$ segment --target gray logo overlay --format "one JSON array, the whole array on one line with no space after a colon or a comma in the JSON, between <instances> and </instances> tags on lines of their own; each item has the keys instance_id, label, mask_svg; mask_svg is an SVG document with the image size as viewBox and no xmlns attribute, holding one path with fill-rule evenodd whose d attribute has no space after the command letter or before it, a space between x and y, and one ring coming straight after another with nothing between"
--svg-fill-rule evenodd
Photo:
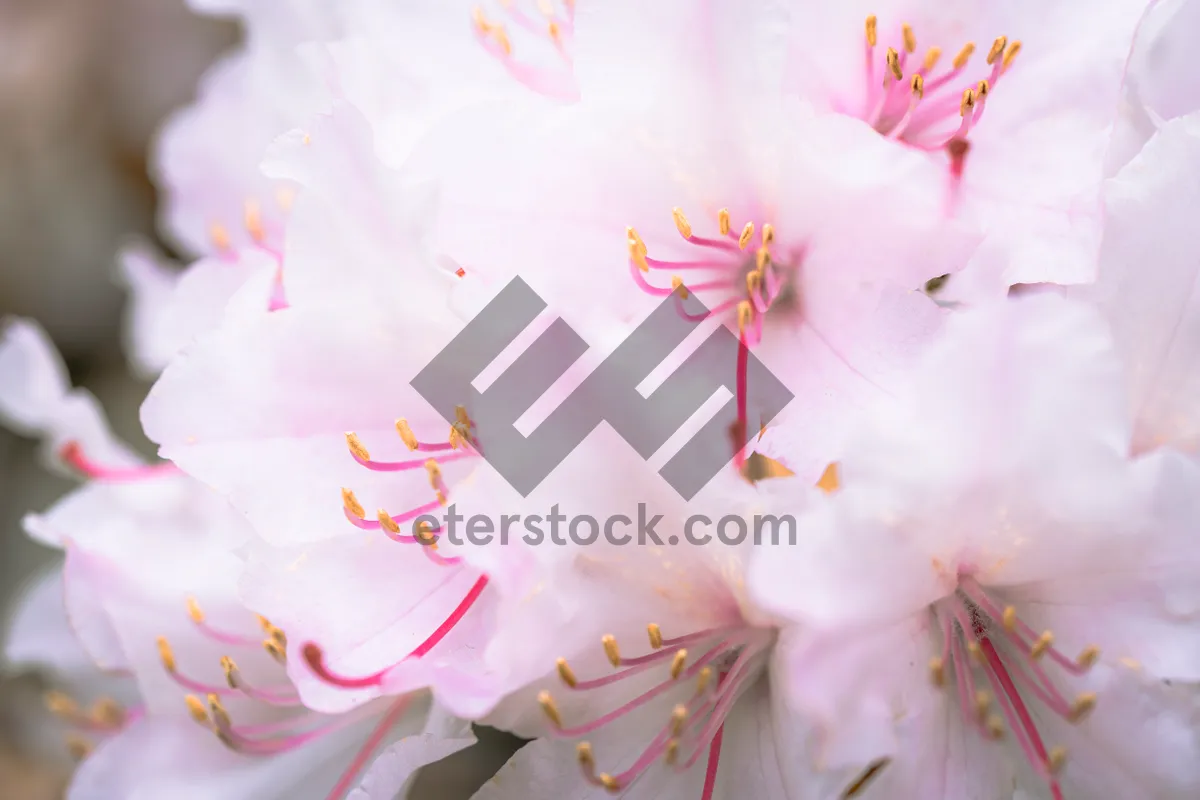
<instances>
[{"instance_id":1,"label":"gray logo overlay","mask_svg":"<svg viewBox=\"0 0 1200 800\"><path fill-rule=\"evenodd\" d=\"M590 347L562 318L558 318L482 393L471 384L548 306L521 278L514 278L410 383L451 425L457 421L456 408L466 407L481 454L522 496L528 496L602 422L606 422L644 459L649 459L723 386L734 396L660 469L660 475L687 501L699 491L745 447L795 396L751 353L746 353L746 405L751 424L736 426L738 337L725 326L721 325L646 398L636 388L670 355L708 315L708 310L693 293L670 295L527 437L514 424Z\"/></svg>"}]
</instances>

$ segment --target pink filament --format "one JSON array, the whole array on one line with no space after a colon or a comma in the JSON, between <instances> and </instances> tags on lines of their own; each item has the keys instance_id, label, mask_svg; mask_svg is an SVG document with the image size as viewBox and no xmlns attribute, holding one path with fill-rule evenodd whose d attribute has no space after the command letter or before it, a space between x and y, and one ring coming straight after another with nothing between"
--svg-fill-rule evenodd
<instances>
[{"instance_id":1,"label":"pink filament","mask_svg":"<svg viewBox=\"0 0 1200 800\"><path fill-rule=\"evenodd\" d=\"M132 467L108 467L98 464L87 457L79 442L71 441L64 445L59 452L60 459L88 478L116 482L130 482L151 479L164 476L182 474L173 462L164 462L156 464Z\"/></svg>"},{"instance_id":2,"label":"pink filament","mask_svg":"<svg viewBox=\"0 0 1200 800\"><path fill-rule=\"evenodd\" d=\"M414 470L423 468L429 459L415 459L403 461L391 462L363 459L352 453L352 457L361 465L373 471L380 472L390 472ZM435 459L439 466L456 461L476 457L476 452L465 450Z\"/></svg>"},{"instance_id":3,"label":"pink filament","mask_svg":"<svg viewBox=\"0 0 1200 800\"><path fill-rule=\"evenodd\" d=\"M390 729L398 722L408 708L409 695L401 698L391 706L379 723L372 731L368 738L351 763L343 773L334 787L327 796L327 800L340 800L348 791L355 778L361 771L369 758L380 745Z\"/></svg>"}]
</instances>

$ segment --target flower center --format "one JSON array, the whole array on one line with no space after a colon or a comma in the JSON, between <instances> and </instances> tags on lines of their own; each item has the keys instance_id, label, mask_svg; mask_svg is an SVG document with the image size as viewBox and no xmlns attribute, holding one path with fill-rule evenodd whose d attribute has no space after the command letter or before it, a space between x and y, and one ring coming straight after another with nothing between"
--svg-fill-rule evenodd
<instances>
[{"instance_id":1,"label":"flower center","mask_svg":"<svg viewBox=\"0 0 1200 800\"><path fill-rule=\"evenodd\" d=\"M782 260L777 259L778 246L773 225L764 222L757 230L754 221L747 221L740 230L734 230L729 209L717 211L717 237L697 236L681 207L671 210L676 228L684 240L698 249L696 258L689 260L664 260L651 257L644 241L633 226L626 229L630 273L636 285L649 295L664 297L674 295L678 313L688 321L698 322L717 314L736 322L740 343L736 367L737 419L730 429L737 469L744 467L747 418L748 350L762 341L767 311L775 310L773 317L802 314L803 298L799 285L799 259L792 257ZM705 300L706 313L698 316L686 310L683 303L692 293ZM654 272L673 272L670 287L660 286L647 278ZM705 279L686 282L681 273L700 273Z\"/></svg>"},{"instance_id":2,"label":"flower center","mask_svg":"<svg viewBox=\"0 0 1200 800\"><path fill-rule=\"evenodd\" d=\"M859 115L882 135L925 151L946 150L951 158L952 172L958 177L969 148L968 137L972 129L980 122L989 99L1021 48L1021 43L1001 36L994 40L986 56L988 69L968 79L968 66L975 51L975 44L969 41L960 49L947 68L938 69L942 59L942 48L931 46L917 62L917 35L909 24L903 24L898 35L892 37L891 46L881 47L876 16L867 17L865 25L865 101Z\"/></svg>"},{"instance_id":3,"label":"flower center","mask_svg":"<svg viewBox=\"0 0 1200 800\"><path fill-rule=\"evenodd\" d=\"M584 692L611 686L655 670L666 670L663 680L624 703L587 722L566 726L550 691L541 691L538 701L558 737L577 739L576 753L585 781L615 794L624 791L653 767L660 760L677 774L686 772L707 754L706 776L701 800L710 800L714 789L724 723L738 697L763 673L775 638L774 632L743 625L709 629L666 640L657 624L647 625L651 653L630 658L621 655L616 639L610 635L601 640L607 660L618 671L602 677L584 680L578 678L564 657L557 660L557 673L567 691ZM595 750L585 737L653 703L661 706L667 722L647 733L648 743L632 764L619 773L597 772Z\"/></svg>"},{"instance_id":4,"label":"flower center","mask_svg":"<svg viewBox=\"0 0 1200 800\"><path fill-rule=\"evenodd\" d=\"M214 733L220 742L233 751L252 756L271 756L286 752L358 724L381 710L380 705L368 706L341 715L329 716L305 709L290 682L284 677L282 686L258 686L248 679L230 654L219 659L226 685L201 681L181 671L172 648L166 637L158 637L157 646L163 667L175 682L189 693L184 697L190 714L197 723ZM192 622L207 640L230 647L230 651L250 656L260 647L281 665L286 663L287 638L283 631L261 617L257 618L263 634L255 635L225 631L211 625L195 600L188 598L188 613ZM388 708L328 796L329 800L343 797L358 774L391 728L407 708L408 698L403 696ZM226 702L237 703L238 716L249 715L259 718L260 722L235 724Z\"/></svg>"},{"instance_id":5,"label":"flower center","mask_svg":"<svg viewBox=\"0 0 1200 800\"><path fill-rule=\"evenodd\" d=\"M972 577L961 577L957 592L929 608L942 636L942 651L930 660L930 677L939 688L947 684L947 669L953 671L958 701L966 726L989 739L1001 740L1010 730L1024 758L1048 786L1055 800L1063 800L1058 775L1066 762L1067 752L1063 746L1047 747L1029 710L1033 704L1073 724L1082 721L1096 704L1097 696L1090 692L1079 693L1070 701L1059 687L1065 678L1083 676L1099 659L1099 648L1090 644L1073 660L1056 648L1052 631L1038 633L1022 619L1014 606L997 603Z\"/></svg>"},{"instance_id":6,"label":"flower center","mask_svg":"<svg viewBox=\"0 0 1200 800\"><path fill-rule=\"evenodd\" d=\"M573 39L574 0L560 0L561 12L557 9L553 0L536 0L537 14L527 14L518 4L518 0L498 0L505 16L511 24L524 32L523 43L537 42L543 49L550 48L555 53L550 63L531 64L514 56L513 40L504 22L489 21L481 5L472 10L473 33L480 44L494 59L500 62L511 76L529 89L548 98L571 102L579 99L579 92L574 79L570 46Z\"/></svg>"},{"instance_id":7,"label":"flower center","mask_svg":"<svg viewBox=\"0 0 1200 800\"><path fill-rule=\"evenodd\" d=\"M355 433L347 433L346 438L351 455L361 465L375 472L404 472L424 469L435 498L395 515L384 509L378 509L375 520L366 520L366 511L351 489L341 489L344 513L347 519L360 530L381 531L391 540L401 544L418 544L423 555L439 566L453 570L468 570L459 557L443 557L437 551L436 529L420 518L447 504L450 490L442 474L442 465L458 461L479 458L478 441L473 431L474 425L463 406L456 408L457 419L444 442L426 442L418 439L405 419L396 420L395 428L408 451L431 454L423 458L392 461L375 460ZM463 619L482 594L488 583L487 575L479 575L467 592L455 605L447 607L445 619L401 662L423 657L441 642ZM340 688L356 689L382 686L387 675L397 664L367 676L351 677L337 674L326 665L323 651L318 644L309 642L302 647L304 658L318 678ZM401 524L414 521L411 534L402 533Z\"/></svg>"}]
</instances>

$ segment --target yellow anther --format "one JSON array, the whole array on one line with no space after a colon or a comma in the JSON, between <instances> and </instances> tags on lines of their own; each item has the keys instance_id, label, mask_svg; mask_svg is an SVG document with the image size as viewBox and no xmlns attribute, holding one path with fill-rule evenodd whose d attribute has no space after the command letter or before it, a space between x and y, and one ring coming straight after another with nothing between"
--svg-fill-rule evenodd
<instances>
[{"instance_id":1,"label":"yellow anther","mask_svg":"<svg viewBox=\"0 0 1200 800\"><path fill-rule=\"evenodd\" d=\"M763 273L758 270L754 270L747 273L745 281L747 294L752 297L761 292L763 277Z\"/></svg>"},{"instance_id":2,"label":"yellow anther","mask_svg":"<svg viewBox=\"0 0 1200 800\"><path fill-rule=\"evenodd\" d=\"M687 654L687 649L679 649L673 658L670 671L671 678L676 679L680 676L686 664Z\"/></svg>"},{"instance_id":3,"label":"yellow anther","mask_svg":"<svg viewBox=\"0 0 1200 800\"><path fill-rule=\"evenodd\" d=\"M365 509L357 499L353 491L347 488L342 488L341 491L344 508L354 516L361 519L365 517Z\"/></svg>"},{"instance_id":4,"label":"yellow anther","mask_svg":"<svg viewBox=\"0 0 1200 800\"><path fill-rule=\"evenodd\" d=\"M768 246L774 241L775 235L775 230L772 224L767 223L762 226L762 241L764 246Z\"/></svg>"},{"instance_id":5,"label":"yellow anther","mask_svg":"<svg viewBox=\"0 0 1200 800\"><path fill-rule=\"evenodd\" d=\"M1099 661L1100 649L1095 645L1089 645L1080 653L1076 660L1079 666L1085 668L1089 668Z\"/></svg>"},{"instance_id":6,"label":"yellow anther","mask_svg":"<svg viewBox=\"0 0 1200 800\"><path fill-rule=\"evenodd\" d=\"M207 727L209 723L208 715L203 703L195 696L190 694L185 697L187 707L193 719L198 723Z\"/></svg>"},{"instance_id":7,"label":"yellow anther","mask_svg":"<svg viewBox=\"0 0 1200 800\"><path fill-rule=\"evenodd\" d=\"M606 655L612 666L616 667L620 665L620 655L618 645L614 636L610 634L606 634L602 639L602 644Z\"/></svg>"},{"instance_id":8,"label":"yellow anther","mask_svg":"<svg viewBox=\"0 0 1200 800\"><path fill-rule=\"evenodd\" d=\"M632 246L635 246L641 251L644 256L648 251L646 245L634 228L630 226L626 228L627 238Z\"/></svg>"},{"instance_id":9,"label":"yellow anther","mask_svg":"<svg viewBox=\"0 0 1200 800\"><path fill-rule=\"evenodd\" d=\"M677 739L671 738L667 744L665 754L665 760L666 764L671 765L675 763L678 757L679 743Z\"/></svg>"},{"instance_id":10,"label":"yellow anther","mask_svg":"<svg viewBox=\"0 0 1200 800\"><path fill-rule=\"evenodd\" d=\"M982 100L986 98L990 90L990 85L987 80L982 80L977 84L976 91L977 99Z\"/></svg>"},{"instance_id":11,"label":"yellow anther","mask_svg":"<svg viewBox=\"0 0 1200 800\"><path fill-rule=\"evenodd\" d=\"M1040 658L1052 645L1054 641L1053 634L1048 630L1042 633L1032 646L1030 652L1030 656L1034 659Z\"/></svg>"},{"instance_id":12,"label":"yellow anther","mask_svg":"<svg viewBox=\"0 0 1200 800\"><path fill-rule=\"evenodd\" d=\"M1004 35L995 39L991 47L987 56L986 63L991 66L994 62L1004 54L1007 44L1007 39Z\"/></svg>"},{"instance_id":13,"label":"yellow anther","mask_svg":"<svg viewBox=\"0 0 1200 800\"><path fill-rule=\"evenodd\" d=\"M982 666L985 662L981 647L976 641L970 641L966 643L966 647L969 657L977 663Z\"/></svg>"},{"instance_id":14,"label":"yellow anther","mask_svg":"<svg viewBox=\"0 0 1200 800\"><path fill-rule=\"evenodd\" d=\"M386 531L393 534L399 534L401 529L398 523L393 520L391 516L386 510L381 508L377 512L377 519L381 527Z\"/></svg>"},{"instance_id":15,"label":"yellow anther","mask_svg":"<svg viewBox=\"0 0 1200 800\"><path fill-rule=\"evenodd\" d=\"M125 721L125 711L121 705L111 698L104 697L97 700L90 711L89 715L92 720L106 727L118 727Z\"/></svg>"},{"instance_id":16,"label":"yellow anther","mask_svg":"<svg viewBox=\"0 0 1200 800\"><path fill-rule=\"evenodd\" d=\"M628 242L630 258L637 267L643 272L649 272L649 266L646 260L646 255L642 247L638 242L631 238Z\"/></svg>"},{"instance_id":17,"label":"yellow anther","mask_svg":"<svg viewBox=\"0 0 1200 800\"><path fill-rule=\"evenodd\" d=\"M512 55L512 46L506 30L502 24L497 23L492 25L488 32L491 37L499 45L506 55Z\"/></svg>"},{"instance_id":18,"label":"yellow anther","mask_svg":"<svg viewBox=\"0 0 1200 800\"><path fill-rule=\"evenodd\" d=\"M865 25L865 31L868 44L873 48L877 43L877 18L875 15L871 15L866 18Z\"/></svg>"},{"instance_id":19,"label":"yellow anther","mask_svg":"<svg viewBox=\"0 0 1200 800\"><path fill-rule=\"evenodd\" d=\"M290 211L294 204L295 198L295 190L290 187L282 186L275 191L275 199L279 207L285 212Z\"/></svg>"},{"instance_id":20,"label":"yellow anther","mask_svg":"<svg viewBox=\"0 0 1200 800\"><path fill-rule=\"evenodd\" d=\"M1072 704L1069 716L1069 720L1073 723L1077 723L1083 720L1095 707L1097 700L1097 695L1092 692L1079 694Z\"/></svg>"},{"instance_id":21,"label":"yellow anther","mask_svg":"<svg viewBox=\"0 0 1200 800\"><path fill-rule=\"evenodd\" d=\"M939 657L932 657L929 662L929 670L931 681L935 686L940 687L945 686L945 664L943 659Z\"/></svg>"},{"instance_id":22,"label":"yellow anther","mask_svg":"<svg viewBox=\"0 0 1200 800\"><path fill-rule=\"evenodd\" d=\"M1017 615L1015 607L1010 605L1004 608L1002 615L1002 624L1006 631L1011 632L1016 632Z\"/></svg>"},{"instance_id":23,"label":"yellow anther","mask_svg":"<svg viewBox=\"0 0 1200 800\"><path fill-rule=\"evenodd\" d=\"M480 32L487 33L490 29L490 24L487 20L481 6L475 6L472 10L472 21Z\"/></svg>"},{"instance_id":24,"label":"yellow anther","mask_svg":"<svg viewBox=\"0 0 1200 800\"><path fill-rule=\"evenodd\" d=\"M960 116L964 117L973 110L975 103L975 92L971 88L964 91L960 105Z\"/></svg>"},{"instance_id":25,"label":"yellow anther","mask_svg":"<svg viewBox=\"0 0 1200 800\"><path fill-rule=\"evenodd\" d=\"M171 647L166 637L159 636L156 640L159 656L164 668L169 672L174 672L176 668L175 658Z\"/></svg>"},{"instance_id":26,"label":"yellow anther","mask_svg":"<svg viewBox=\"0 0 1200 800\"><path fill-rule=\"evenodd\" d=\"M660 627L655 623L650 623L647 627L647 631L651 647L655 649L661 648L663 644L663 639Z\"/></svg>"},{"instance_id":27,"label":"yellow anther","mask_svg":"<svg viewBox=\"0 0 1200 800\"><path fill-rule=\"evenodd\" d=\"M198 624L204 622L205 617L197 602L194 597L188 597L186 600L187 612L192 621Z\"/></svg>"},{"instance_id":28,"label":"yellow anther","mask_svg":"<svg viewBox=\"0 0 1200 800\"><path fill-rule=\"evenodd\" d=\"M990 736L994 739L1001 739L1004 735L1005 730L1003 721L1000 716L993 714L986 719L985 726Z\"/></svg>"},{"instance_id":29,"label":"yellow anther","mask_svg":"<svg viewBox=\"0 0 1200 800\"><path fill-rule=\"evenodd\" d=\"M62 692L58 691L49 691L43 696L43 700L46 707L50 712L57 716L64 717L73 717L78 713L79 709L77 702L69 696Z\"/></svg>"},{"instance_id":30,"label":"yellow anther","mask_svg":"<svg viewBox=\"0 0 1200 800\"><path fill-rule=\"evenodd\" d=\"M755 267L761 278L761 274L769 262L770 258L770 252L768 246L762 245L756 250L755 259Z\"/></svg>"},{"instance_id":31,"label":"yellow anther","mask_svg":"<svg viewBox=\"0 0 1200 800\"><path fill-rule=\"evenodd\" d=\"M267 618L261 615L256 615L256 618L259 624L263 631L269 633L273 626Z\"/></svg>"},{"instance_id":32,"label":"yellow anther","mask_svg":"<svg viewBox=\"0 0 1200 800\"><path fill-rule=\"evenodd\" d=\"M557 22L553 20L548 22L547 29L548 35L556 42L560 42L560 34L561 34L559 26Z\"/></svg>"},{"instance_id":33,"label":"yellow anther","mask_svg":"<svg viewBox=\"0 0 1200 800\"><path fill-rule=\"evenodd\" d=\"M731 218L728 208L721 208L718 213L718 224L721 235L728 235L731 230Z\"/></svg>"},{"instance_id":34,"label":"yellow anther","mask_svg":"<svg viewBox=\"0 0 1200 800\"><path fill-rule=\"evenodd\" d=\"M209 712L215 724L222 729L228 729L232 727L232 723L228 713L224 708L219 698L216 694L210 693L207 696L207 701Z\"/></svg>"},{"instance_id":35,"label":"yellow anther","mask_svg":"<svg viewBox=\"0 0 1200 800\"><path fill-rule=\"evenodd\" d=\"M692 238L692 230L689 222L680 207L674 207L672 211L673 220L680 234L686 239Z\"/></svg>"},{"instance_id":36,"label":"yellow anther","mask_svg":"<svg viewBox=\"0 0 1200 800\"><path fill-rule=\"evenodd\" d=\"M220 251L228 251L231 247L231 242L229 234L226 228L222 225L218 223L213 223L209 228L209 233L210 239L214 247Z\"/></svg>"},{"instance_id":37,"label":"yellow anther","mask_svg":"<svg viewBox=\"0 0 1200 800\"><path fill-rule=\"evenodd\" d=\"M913 74L911 81L911 93L918 99L923 98L924 86L924 78L919 74Z\"/></svg>"},{"instance_id":38,"label":"yellow anther","mask_svg":"<svg viewBox=\"0 0 1200 800\"><path fill-rule=\"evenodd\" d=\"M405 445L411 451L415 451L419 448L419 443L412 431L406 419L402 418L396 421L395 426L398 434Z\"/></svg>"},{"instance_id":39,"label":"yellow anther","mask_svg":"<svg viewBox=\"0 0 1200 800\"><path fill-rule=\"evenodd\" d=\"M576 753L577 759L581 766L590 774L594 774L595 766L594 754L590 743L586 741L581 741L576 746Z\"/></svg>"},{"instance_id":40,"label":"yellow anther","mask_svg":"<svg viewBox=\"0 0 1200 800\"><path fill-rule=\"evenodd\" d=\"M680 276L673 276L671 280L672 289L676 293L683 299L688 299L689 295L688 289L686 287L683 280Z\"/></svg>"},{"instance_id":41,"label":"yellow anther","mask_svg":"<svg viewBox=\"0 0 1200 800\"><path fill-rule=\"evenodd\" d=\"M247 231L255 242L260 243L264 242L265 236L260 205L256 200L250 199L244 203L244 225Z\"/></svg>"},{"instance_id":42,"label":"yellow anther","mask_svg":"<svg viewBox=\"0 0 1200 800\"><path fill-rule=\"evenodd\" d=\"M66 745L72 758L77 761L82 761L90 755L93 749L93 745L87 740L75 734L68 734L66 737Z\"/></svg>"},{"instance_id":43,"label":"yellow anther","mask_svg":"<svg viewBox=\"0 0 1200 800\"><path fill-rule=\"evenodd\" d=\"M1021 41L1014 41L1007 47L1002 60L1002 70L1007 70L1011 65L1013 61L1021 49Z\"/></svg>"},{"instance_id":44,"label":"yellow anther","mask_svg":"<svg viewBox=\"0 0 1200 800\"><path fill-rule=\"evenodd\" d=\"M557 670L562 681L569 687L574 688L577 684L576 676L565 658L559 657L556 662Z\"/></svg>"},{"instance_id":45,"label":"yellow anther","mask_svg":"<svg viewBox=\"0 0 1200 800\"><path fill-rule=\"evenodd\" d=\"M745 249L753 235L755 227L753 222L747 222L743 228L738 241L739 248Z\"/></svg>"},{"instance_id":46,"label":"yellow anther","mask_svg":"<svg viewBox=\"0 0 1200 800\"><path fill-rule=\"evenodd\" d=\"M839 466L837 462L831 462L825 469L817 483L816 486L827 494L837 491L840 486Z\"/></svg>"},{"instance_id":47,"label":"yellow anther","mask_svg":"<svg viewBox=\"0 0 1200 800\"><path fill-rule=\"evenodd\" d=\"M909 53L915 52L916 46L917 44L915 35L912 28L907 22L902 25L902 33L905 50Z\"/></svg>"},{"instance_id":48,"label":"yellow anther","mask_svg":"<svg viewBox=\"0 0 1200 800\"><path fill-rule=\"evenodd\" d=\"M413 525L413 536L425 545L436 547L436 537L433 533L432 527L427 521L419 520Z\"/></svg>"},{"instance_id":49,"label":"yellow anther","mask_svg":"<svg viewBox=\"0 0 1200 800\"><path fill-rule=\"evenodd\" d=\"M551 695L548 691L543 691L539 693L538 700L540 706L545 714L556 727L561 727L562 723L561 716L555 703Z\"/></svg>"},{"instance_id":50,"label":"yellow anther","mask_svg":"<svg viewBox=\"0 0 1200 800\"><path fill-rule=\"evenodd\" d=\"M942 52L941 47L933 46L928 49L923 60L923 69L927 72L932 70L940 59Z\"/></svg>"},{"instance_id":51,"label":"yellow anther","mask_svg":"<svg viewBox=\"0 0 1200 800\"><path fill-rule=\"evenodd\" d=\"M704 667L699 673L697 680L697 685L696 692L700 693L704 692L711 680L714 673L711 667Z\"/></svg>"},{"instance_id":52,"label":"yellow anther","mask_svg":"<svg viewBox=\"0 0 1200 800\"><path fill-rule=\"evenodd\" d=\"M272 627L268 633L271 638L282 647L286 648L287 642L287 638L283 630L277 627L272 626Z\"/></svg>"},{"instance_id":53,"label":"yellow anther","mask_svg":"<svg viewBox=\"0 0 1200 800\"><path fill-rule=\"evenodd\" d=\"M236 664L230 656L221 656L220 663L228 686L232 689L238 689L238 672Z\"/></svg>"},{"instance_id":54,"label":"yellow anther","mask_svg":"<svg viewBox=\"0 0 1200 800\"><path fill-rule=\"evenodd\" d=\"M448 436L448 442L452 450L456 450L465 443L466 438L460 430L460 426L456 424L450 426L450 430Z\"/></svg>"},{"instance_id":55,"label":"yellow anther","mask_svg":"<svg viewBox=\"0 0 1200 800\"><path fill-rule=\"evenodd\" d=\"M743 332L753 319L753 308L749 301L741 301L737 307L737 317L739 332Z\"/></svg>"},{"instance_id":56,"label":"yellow anther","mask_svg":"<svg viewBox=\"0 0 1200 800\"><path fill-rule=\"evenodd\" d=\"M989 692L985 690L977 690L973 699L976 714L981 721L986 718L991 706L992 698Z\"/></svg>"},{"instance_id":57,"label":"yellow anther","mask_svg":"<svg viewBox=\"0 0 1200 800\"><path fill-rule=\"evenodd\" d=\"M975 50L975 44L969 41L958 53L953 60L953 66L956 70L961 69L968 63Z\"/></svg>"},{"instance_id":58,"label":"yellow anther","mask_svg":"<svg viewBox=\"0 0 1200 800\"><path fill-rule=\"evenodd\" d=\"M280 646L278 642L270 638L263 641L263 647L270 656L280 664L286 664L287 661L285 648Z\"/></svg>"},{"instance_id":59,"label":"yellow anther","mask_svg":"<svg viewBox=\"0 0 1200 800\"><path fill-rule=\"evenodd\" d=\"M886 63L893 78L898 81L903 79L903 73L900 67L898 54L894 49L889 47L886 53Z\"/></svg>"},{"instance_id":60,"label":"yellow anther","mask_svg":"<svg viewBox=\"0 0 1200 800\"><path fill-rule=\"evenodd\" d=\"M679 736L688 717L688 711L686 705L680 704L675 706L672 713L671 721L673 736Z\"/></svg>"},{"instance_id":61,"label":"yellow anther","mask_svg":"<svg viewBox=\"0 0 1200 800\"><path fill-rule=\"evenodd\" d=\"M346 441L350 451L355 457L363 461L370 461L370 456L369 452L363 445L355 433L348 431L345 435Z\"/></svg>"},{"instance_id":62,"label":"yellow anther","mask_svg":"<svg viewBox=\"0 0 1200 800\"><path fill-rule=\"evenodd\" d=\"M469 427L473 426L472 425L466 406L460 405L455 406L455 415L457 424Z\"/></svg>"},{"instance_id":63,"label":"yellow anther","mask_svg":"<svg viewBox=\"0 0 1200 800\"><path fill-rule=\"evenodd\" d=\"M441 471L436 459L430 458L425 461L424 466L428 476L431 487L436 490L440 488L441 480Z\"/></svg>"},{"instance_id":64,"label":"yellow anther","mask_svg":"<svg viewBox=\"0 0 1200 800\"><path fill-rule=\"evenodd\" d=\"M621 786L614 777L607 773L602 773L597 777L605 789L610 793L615 794L621 792Z\"/></svg>"},{"instance_id":65,"label":"yellow anther","mask_svg":"<svg viewBox=\"0 0 1200 800\"><path fill-rule=\"evenodd\" d=\"M1065 747L1061 746L1055 746L1050 749L1046 761L1046 766L1052 774L1060 773L1065 764L1067 756L1067 751Z\"/></svg>"}]
</instances>

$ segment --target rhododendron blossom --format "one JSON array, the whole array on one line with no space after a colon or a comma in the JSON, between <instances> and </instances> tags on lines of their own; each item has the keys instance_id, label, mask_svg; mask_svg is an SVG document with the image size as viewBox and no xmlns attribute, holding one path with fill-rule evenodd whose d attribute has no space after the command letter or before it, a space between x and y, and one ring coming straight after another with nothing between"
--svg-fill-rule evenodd
<instances>
[{"instance_id":1,"label":"rhododendron blossom","mask_svg":"<svg viewBox=\"0 0 1200 800\"><path fill-rule=\"evenodd\" d=\"M844 453L839 491L799 515L800 546L759 551L750 574L756 598L806 627L785 653L792 702L815 721L822 745L817 764L830 771L879 764L879 796L960 797L1007 793L1015 786L1052 798L1106 796L1185 797L1198 786L1195 679L1200 631L1196 625L1194 578L1199 550L1191 526L1200 471L1174 454L1159 454L1134 464L1127 459L1130 432L1118 359L1099 314L1050 294L1014 298L1006 306L956 317L918 372L912 392L872 415Z\"/></svg>"}]
</instances>

